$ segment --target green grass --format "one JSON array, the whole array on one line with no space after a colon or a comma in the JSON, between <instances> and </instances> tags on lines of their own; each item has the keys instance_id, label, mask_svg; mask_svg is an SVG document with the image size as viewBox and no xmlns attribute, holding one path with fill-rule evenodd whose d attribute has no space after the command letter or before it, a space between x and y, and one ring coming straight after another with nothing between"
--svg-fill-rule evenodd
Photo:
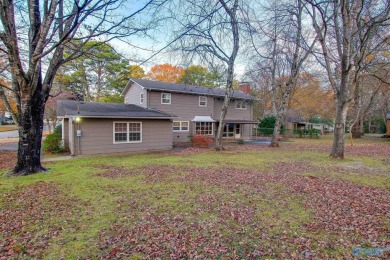
<instances>
[{"instance_id":1,"label":"green grass","mask_svg":"<svg viewBox=\"0 0 390 260\"><path fill-rule=\"evenodd\" d=\"M231 188L223 187L223 178L219 183L196 181L178 181L182 177L189 175L194 167L213 168L237 168L255 170L265 174L275 174L271 165L283 162L289 164L307 162L319 171L301 171L298 175L322 177L380 188L390 188L390 164L381 157L364 156L347 158L343 161L330 160L327 153L319 152L267 149L255 151L227 151L221 152L209 151L189 156L167 155L163 153L113 156L99 156L52 162L46 165L50 170L46 173L14 178L0 177L0 209L18 207L15 201L7 201L5 195L15 194L30 186L43 182L57 184L65 198L70 198L76 202L73 215L68 218L54 212L53 217L41 223L40 231L44 233L55 225L61 227L60 235L50 239L50 245L41 250L41 256L49 260L64 257L68 259L96 257L101 253L99 236L110 234L110 229L114 224L124 228L133 228L150 213L155 215L168 216L167 226L171 217L180 216L185 225L192 223L209 223L214 231L219 234L221 241L227 245L234 254L243 257L245 251L249 251L261 246L275 253L302 249L289 242L283 243L283 238L303 237L315 241L339 239L338 235L328 233L322 230L312 231L305 228L305 223L313 221L314 212L304 204L305 194L285 193L286 187L283 183L269 182L257 190L252 186L243 185ZM184 167L155 182L149 182L150 176L141 168L150 165L159 165ZM98 165L107 165L122 167L137 173L135 174L113 179L96 176L95 174L104 171ZM331 258L348 255L351 250L337 244L332 247L319 249L323 255ZM222 213L231 208L254 210L248 215L251 219L247 222L229 216L225 219ZM316 145L329 144L330 140L326 138L313 140L292 139L287 145L311 143ZM31 223L24 228L28 231L36 230L36 223ZM135 259L142 258L146 255L137 251L131 256ZM373 143L366 139L357 142L363 145ZM370 169L371 172L361 172L361 169ZM57 210L47 205L49 211ZM46 204L44 198L36 198ZM317 250L313 242L311 250ZM346 171L338 172L340 167ZM110 249L106 249L105 254L109 253ZM266 238L258 239L265 234ZM16 233L10 236L18 237ZM374 143L381 142L375 139Z\"/></svg>"}]
</instances>

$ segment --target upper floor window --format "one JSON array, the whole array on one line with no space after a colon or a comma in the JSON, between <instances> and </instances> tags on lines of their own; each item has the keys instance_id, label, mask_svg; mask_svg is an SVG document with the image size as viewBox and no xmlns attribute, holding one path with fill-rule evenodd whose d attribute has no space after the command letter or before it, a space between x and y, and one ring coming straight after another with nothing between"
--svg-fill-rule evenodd
<instances>
[{"instance_id":1,"label":"upper floor window","mask_svg":"<svg viewBox=\"0 0 390 260\"><path fill-rule=\"evenodd\" d=\"M207 97L205 96L199 96L199 106L207 106Z\"/></svg>"},{"instance_id":2,"label":"upper floor window","mask_svg":"<svg viewBox=\"0 0 390 260\"><path fill-rule=\"evenodd\" d=\"M123 103L128 104L128 97L125 97L125 102Z\"/></svg>"},{"instance_id":3,"label":"upper floor window","mask_svg":"<svg viewBox=\"0 0 390 260\"><path fill-rule=\"evenodd\" d=\"M161 104L171 104L171 94L169 93L161 93Z\"/></svg>"},{"instance_id":4,"label":"upper floor window","mask_svg":"<svg viewBox=\"0 0 390 260\"><path fill-rule=\"evenodd\" d=\"M143 104L144 102L144 93L141 93L140 96L140 104Z\"/></svg>"},{"instance_id":5,"label":"upper floor window","mask_svg":"<svg viewBox=\"0 0 390 260\"><path fill-rule=\"evenodd\" d=\"M242 100L237 100L236 103L236 109L246 109L246 102Z\"/></svg>"}]
</instances>

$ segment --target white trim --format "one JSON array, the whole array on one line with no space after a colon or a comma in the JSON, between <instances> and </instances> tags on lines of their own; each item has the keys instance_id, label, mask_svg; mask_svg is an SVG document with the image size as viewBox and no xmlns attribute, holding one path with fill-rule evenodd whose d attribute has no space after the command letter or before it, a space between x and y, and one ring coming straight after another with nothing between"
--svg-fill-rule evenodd
<instances>
[{"instance_id":1,"label":"white trim","mask_svg":"<svg viewBox=\"0 0 390 260\"><path fill-rule=\"evenodd\" d=\"M198 134L201 135L210 135L208 136L212 135L213 137L214 133L214 122L194 122L194 133L197 134L196 131L197 131L196 128L196 124L199 123L211 123L211 134Z\"/></svg>"},{"instance_id":2,"label":"white trim","mask_svg":"<svg viewBox=\"0 0 390 260\"><path fill-rule=\"evenodd\" d=\"M235 104L235 108L241 110L246 110L247 106L247 103L243 100L236 100ZM240 102L241 104L238 108L237 106ZM243 107L244 106L246 107Z\"/></svg>"},{"instance_id":3,"label":"white trim","mask_svg":"<svg viewBox=\"0 0 390 260\"><path fill-rule=\"evenodd\" d=\"M61 121L61 126L62 130L61 128L62 131L61 136L62 134L61 139L61 144L64 148L65 146L65 120L64 117Z\"/></svg>"},{"instance_id":4,"label":"white trim","mask_svg":"<svg viewBox=\"0 0 390 260\"><path fill-rule=\"evenodd\" d=\"M145 96L144 98L144 93L140 93L140 104L144 104L144 100Z\"/></svg>"},{"instance_id":5,"label":"white trim","mask_svg":"<svg viewBox=\"0 0 390 260\"><path fill-rule=\"evenodd\" d=\"M142 143L142 122L130 121L113 121L113 144L120 144L137 143ZM127 141L125 142L116 142L115 139L115 124L117 123L126 123L126 137ZM139 123L140 125L140 141L129 141L129 123Z\"/></svg>"},{"instance_id":6,"label":"white trim","mask_svg":"<svg viewBox=\"0 0 390 260\"><path fill-rule=\"evenodd\" d=\"M168 119L181 118L177 116L165 117L133 117L115 116L80 116L78 114L77 117L82 118L101 118L118 119L146 119L144 120L153 119ZM75 115L70 116L66 116L62 118L70 118L77 115ZM156 109L155 111L157 111Z\"/></svg>"},{"instance_id":7,"label":"white trim","mask_svg":"<svg viewBox=\"0 0 390 260\"><path fill-rule=\"evenodd\" d=\"M224 98L225 95L220 95L201 92L197 92L181 91L173 90L169 89L157 88L145 88L148 90L158 92L165 91L173 93L178 93L192 95L202 95L207 96L220 98ZM234 98L241 99L251 101L257 101L259 100L254 97L252 98L238 97L233 96L230 98Z\"/></svg>"},{"instance_id":8,"label":"white trim","mask_svg":"<svg viewBox=\"0 0 390 260\"><path fill-rule=\"evenodd\" d=\"M208 99L207 101L207 96L199 96L199 100L198 105L201 107L207 107L207 103ZM205 105L201 105L201 98L205 98Z\"/></svg>"},{"instance_id":9,"label":"white trim","mask_svg":"<svg viewBox=\"0 0 390 260\"><path fill-rule=\"evenodd\" d=\"M215 122L215 120L214 120L209 116L196 116L190 121L195 122Z\"/></svg>"},{"instance_id":10,"label":"white trim","mask_svg":"<svg viewBox=\"0 0 390 260\"><path fill-rule=\"evenodd\" d=\"M172 97L171 93L162 92L161 95L161 104L167 104L165 105L171 104L171 101ZM163 95L169 95L169 103L163 103Z\"/></svg>"},{"instance_id":11,"label":"white trim","mask_svg":"<svg viewBox=\"0 0 390 260\"><path fill-rule=\"evenodd\" d=\"M172 124L172 131L175 132L189 132L189 130L190 125L189 121L173 121ZM180 130L174 130L173 127L174 127L173 124L174 123L176 122L176 123L180 123L180 127L179 125ZM181 130L182 128L182 123L187 123L187 127L188 129L186 130Z\"/></svg>"},{"instance_id":12,"label":"white trim","mask_svg":"<svg viewBox=\"0 0 390 260\"><path fill-rule=\"evenodd\" d=\"M70 117L69 120L68 124L68 128L69 134L68 133L69 143L69 148L71 152L72 155L75 155L74 137L74 130L73 121L73 117Z\"/></svg>"}]
</instances>

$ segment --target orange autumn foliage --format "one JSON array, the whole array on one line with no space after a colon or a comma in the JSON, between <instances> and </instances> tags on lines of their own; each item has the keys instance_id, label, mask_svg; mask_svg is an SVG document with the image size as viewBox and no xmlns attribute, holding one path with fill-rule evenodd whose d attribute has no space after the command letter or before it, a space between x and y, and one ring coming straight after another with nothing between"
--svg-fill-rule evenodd
<instances>
[{"instance_id":1,"label":"orange autumn foliage","mask_svg":"<svg viewBox=\"0 0 390 260\"><path fill-rule=\"evenodd\" d=\"M0 75L0 85L5 87L3 89L3 90L10 105L14 113L16 113L17 109L17 106L16 101L9 89L8 91L6 87L10 87L11 83L2 76L4 75ZM7 109L3 101L0 98L0 110L3 115L7 110ZM0 67L1 69L5 68L6 64L6 62L2 60L0 60ZM1 58L3 58L4 57L0 57Z\"/></svg>"},{"instance_id":2,"label":"orange autumn foliage","mask_svg":"<svg viewBox=\"0 0 390 260\"><path fill-rule=\"evenodd\" d=\"M174 83L178 82L180 78L184 75L184 70L182 67L169 64L159 64L161 65L157 65L153 66L148 74L149 79L158 81Z\"/></svg>"},{"instance_id":3,"label":"orange autumn foliage","mask_svg":"<svg viewBox=\"0 0 390 260\"><path fill-rule=\"evenodd\" d=\"M320 85L318 79L314 76L308 73L302 73L298 79L298 83L291 97L290 102L290 107L295 109L299 111L305 118L310 118L314 116L319 116L328 118L332 118L335 112L334 95L332 91L328 90L324 90Z\"/></svg>"}]
</instances>

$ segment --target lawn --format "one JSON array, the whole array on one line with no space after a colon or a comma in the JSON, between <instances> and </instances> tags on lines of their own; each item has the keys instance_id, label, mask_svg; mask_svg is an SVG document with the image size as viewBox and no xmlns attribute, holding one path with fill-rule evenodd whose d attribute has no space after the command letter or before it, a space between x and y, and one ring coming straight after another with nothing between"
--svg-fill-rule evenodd
<instances>
[{"instance_id":1,"label":"lawn","mask_svg":"<svg viewBox=\"0 0 390 260\"><path fill-rule=\"evenodd\" d=\"M16 130L18 129L16 125L0 125L0 132L3 132Z\"/></svg>"},{"instance_id":2,"label":"lawn","mask_svg":"<svg viewBox=\"0 0 390 260\"><path fill-rule=\"evenodd\" d=\"M206 258L240 259L293 258L353 258L353 249L360 248L390 248L390 140L370 137L356 140L353 147L346 145L346 160L332 160L328 158L331 142L330 137L315 140L293 139L276 149L261 145L229 146L226 151L218 152L212 150L191 148L179 151L132 155L101 156L46 163L50 172L23 177L11 178L0 177L0 259L13 258L80 259L99 258L107 259ZM0 156L0 171L5 172L12 167L15 155L11 152L2 152Z\"/></svg>"}]
</instances>

